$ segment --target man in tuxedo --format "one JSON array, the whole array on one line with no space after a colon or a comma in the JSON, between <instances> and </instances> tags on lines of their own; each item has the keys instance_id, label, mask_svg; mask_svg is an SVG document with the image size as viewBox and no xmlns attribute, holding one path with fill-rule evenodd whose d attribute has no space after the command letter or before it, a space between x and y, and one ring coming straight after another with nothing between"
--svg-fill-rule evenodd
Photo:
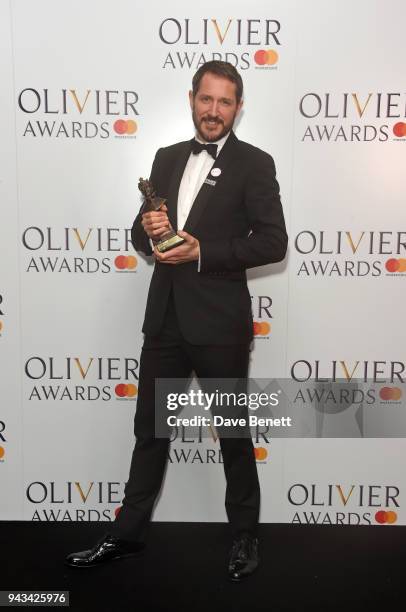
<instances>
[{"instance_id":1,"label":"man in tuxedo","mask_svg":"<svg viewBox=\"0 0 406 612\"><path fill-rule=\"evenodd\" d=\"M134 430L136 439L122 508L110 531L93 549L69 555L66 562L73 567L88 567L116 558L138 554L142 550L145 531L161 486L167 459L169 439L155 437L155 378L188 378L194 370L198 378L246 378L253 330L250 295L247 287L246 269L283 260L286 252L287 238L273 159L265 152L236 138L232 128L242 106L243 82L237 70L229 63L214 61L203 64L194 76L189 97L196 134L192 140L159 149L154 159L150 180L157 194L168 202L160 211L146 212L142 208L132 227L132 241L136 250L155 257L155 266L150 285L143 328L145 337L140 360L139 391ZM225 506L233 535L233 542L228 563L229 577L236 582L250 575L258 565L257 526L259 513L260 493L252 439L248 437L220 437L226 482ZM172 226L183 239L185 243L161 254L153 243Z\"/></svg>"}]
</instances>

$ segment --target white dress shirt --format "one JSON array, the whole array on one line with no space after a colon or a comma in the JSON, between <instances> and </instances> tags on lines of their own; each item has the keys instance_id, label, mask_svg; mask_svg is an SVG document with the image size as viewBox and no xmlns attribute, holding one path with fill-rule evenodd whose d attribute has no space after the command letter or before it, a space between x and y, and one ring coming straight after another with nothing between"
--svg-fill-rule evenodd
<instances>
[{"instance_id":1,"label":"white dress shirt","mask_svg":"<svg viewBox=\"0 0 406 612\"><path fill-rule=\"evenodd\" d=\"M210 170L216 161L207 151L203 150L198 154L191 153L188 160L180 183L177 206L177 215L178 229L182 230L192 207L194 201ZM228 137L230 132L220 139L212 144L217 144L217 156L218 156ZM207 144L196 134L195 139L203 144Z\"/></svg>"},{"instance_id":2,"label":"white dress shirt","mask_svg":"<svg viewBox=\"0 0 406 612\"><path fill-rule=\"evenodd\" d=\"M177 216L178 230L182 230L192 207L193 203L211 168L215 165L216 161L205 149L198 154L195 154L191 152L182 177L179 189L177 205ZM217 145L217 158L230 133L229 131L226 135L217 141L212 143ZM196 134L195 139L203 144L209 144L204 141ZM199 254L198 267L198 272L200 272L201 259ZM151 248L154 248L152 240L150 240Z\"/></svg>"}]
</instances>

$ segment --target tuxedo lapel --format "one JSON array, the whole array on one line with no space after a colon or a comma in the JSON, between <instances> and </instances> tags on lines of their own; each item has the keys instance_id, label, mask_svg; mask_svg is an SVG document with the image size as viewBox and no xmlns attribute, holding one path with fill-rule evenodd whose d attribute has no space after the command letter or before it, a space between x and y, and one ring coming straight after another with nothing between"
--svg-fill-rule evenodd
<instances>
[{"instance_id":1,"label":"tuxedo lapel","mask_svg":"<svg viewBox=\"0 0 406 612\"><path fill-rule=\"evenodd\" d=\"M177 230L177 206L180 183L191 151L191 141L182 142L182 147L180 152L177 157L168 190L168 195L166 204L168 209L168 216L171 224L175 231Z\"/></svg>"},{"instance_id":2,"label":"tuxedo lapel","mask_svg":"<svg viewBox=\"0 0 406 612\"><path fill-rule=\"evenodd\" d=\"M184 226L184 231L192 234L208 203L210 198L215 192L217 184L224 180L224 176L227 168L237 152L237 147L238 139L232 131L220 152L196 197L194 201L191 209ZM213 176L211 173L214 168L218 169L220 172Z\"/></svg>"}]
</instances>

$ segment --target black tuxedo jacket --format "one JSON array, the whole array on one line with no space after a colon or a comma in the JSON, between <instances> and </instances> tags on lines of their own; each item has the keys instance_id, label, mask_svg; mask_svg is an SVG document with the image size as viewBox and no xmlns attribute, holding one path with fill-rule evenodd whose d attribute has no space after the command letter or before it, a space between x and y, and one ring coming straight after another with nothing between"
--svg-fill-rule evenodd
<instances>
[{"instance_id":1,"label":"black tuxedo jacket","mask_svg":"<svg viewBox=\"0 0 406 612\"><path fill-rule=\"evenodd\" d=\"M183 229L200 241L201 265L199 273L197 261L176 265L156 263L150 285L143 328L145 334L153 336L158 334L162 325L169 295L172 288L181 331L187 342L198 345L241 344L251 341L253 333L251 302L246 279L246 269L283 260L286 252L287 237L273 158L258 148L241 141L231 132L212 168L218 168L221 172L219 176L208 175L209 182L203 184L195 200ZM180 182L191 151L191 141L186 141L158 150L153 163L150 179L158 196L167 198L168 216L173 228L177 230L177 204ZM149 240L141 224L142 208L133 224L131 236L134 248L148 255L152 253Z\"/></svg>"}]
</instances>

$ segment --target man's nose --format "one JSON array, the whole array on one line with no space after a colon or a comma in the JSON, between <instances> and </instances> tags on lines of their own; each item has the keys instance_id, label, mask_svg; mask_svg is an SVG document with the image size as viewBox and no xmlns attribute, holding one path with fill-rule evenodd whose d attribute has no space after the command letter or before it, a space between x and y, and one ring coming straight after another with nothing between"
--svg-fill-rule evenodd
<instances>
[{"instance_id":1,"label":"man's nose","mask_svg":"<svg viewBox=\"0 0 406 612\"><path fill-rule=\"evenodd\" d=\"M217 116L218 110L218 102L214 100L213 100L211 104L210 110L210 114L213 116Z\"/></svg>"}]
</instances>

